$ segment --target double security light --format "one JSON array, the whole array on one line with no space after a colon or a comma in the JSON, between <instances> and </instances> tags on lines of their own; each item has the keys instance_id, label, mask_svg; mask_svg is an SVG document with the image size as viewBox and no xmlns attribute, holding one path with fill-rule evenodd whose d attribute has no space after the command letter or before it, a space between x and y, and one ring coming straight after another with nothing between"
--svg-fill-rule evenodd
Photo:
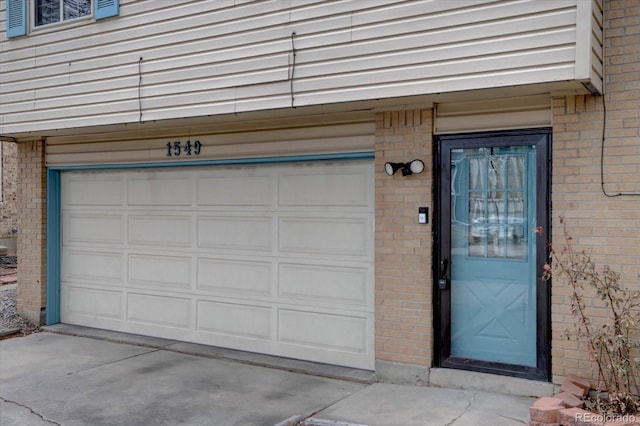
<instances>
[{"instance_id":1,"label":"double security light","mask_svg":"<svg viewBox=\"0 0 640 426\"><path fill-rule=\"evenodd\" d=\"M423 162L418 159L412 160L414 161L404 163L400 163L386 162L384 168L386 173L390 176L394 175L398 170L402 170L402 175L405 176L422 173L425 167Z\"/></svg>"}]
</instances>

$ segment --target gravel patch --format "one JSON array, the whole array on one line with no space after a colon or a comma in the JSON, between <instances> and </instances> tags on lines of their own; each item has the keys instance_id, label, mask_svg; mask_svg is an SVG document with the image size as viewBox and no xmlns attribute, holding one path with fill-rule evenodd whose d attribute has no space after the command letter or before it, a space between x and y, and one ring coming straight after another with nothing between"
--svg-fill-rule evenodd
<instances>
[{"instance_id":1,"label":"gravel patch","mask_svg":"<svg viewBox=\"0 0 640 426\"><path fill-rule=\"evenodd\" d=\"M0 287L0 337L3 337L2 334L7 335L12 335L19 332L24 335L39 331L39 328L18 314L16 299L16 288L12 286L9 288L4 288ZM12 334L8 332L13 331Z\"/></svg>"}]
</instances>

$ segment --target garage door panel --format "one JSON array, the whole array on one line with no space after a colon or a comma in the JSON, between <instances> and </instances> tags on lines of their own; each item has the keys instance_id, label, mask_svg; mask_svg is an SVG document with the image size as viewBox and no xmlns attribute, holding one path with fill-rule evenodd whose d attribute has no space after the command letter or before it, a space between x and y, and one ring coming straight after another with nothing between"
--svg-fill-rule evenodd
<instances>
[{"instance_id":1,"label":"garage door panel","mask_svg":"<svg viewBox=\"0 0 640 426\"><path fill-rule=\"evenodd\" d=\"M287 264L280 264L279 285L279 294L281 298L306 302L322 302L332 305L355 305L363 307L368 306L369 301L368 292L369 272L367 268L349 268L315 265Z\"/></svg>"},{"instance_id":2,"label":"garage door panel","mask_svg":"<svg viewBox=\"0 0 640 426\"><path fill-rule=\"evenodd\" d=\"M371 176L367 167L355 166L347 172L334 166L323 166L325 167L301 168L294 168L281 172L279 179L279 205L290 207L360 207L365 208L370 205L373 196ZM313 187L313 192L307 189Z\"/></svg>"},{"instance_id":3,"label":"garage door panel","mask_svg":"<svg viewBox=\"0 0 640 426\"><path fill-rule=\"evenodd\" d=\"M222 303L206 301L199 301L197 305L197 330L203 332L222 334L235 337L268 340L273 340L272 331L272 307L256 306L241 304Z\"/></svg>"},{"instance_id":4,"label":"garage door panel","mask_svg":"<svg viewBox=\"0 0 640 426\"><path fill-rule=\"evenodd\" d=\"M128 282L134 285L139 285L167 290L174 289L189 289L191 286L191 257L150 255L130 254L128 257Z\"/></svg>"},{"instance_id":5,"label":"garage door panel","mask_svg":"<svg viewBox=\"0 0 640 426\"><path fill-rule=\"evenodd\" d=\"M371 228L370 221L366 218L357 218L353 219L318 217L286 217L279 220L279 248L281 252L300 253L339 256L356 256L365 258L370 255L369 245Z\"/></svg>"},{"instance_id":6,"label":"garage door panel","mask_svg":"<svg viewBox=\"0 0 640 426\"><path fill-rule=\"evenodd\" d=\"M76 206L80 207L101 206L120 206L124 205L125 193L122 175L102 173L94 173L81 176L68 175L70 174L63 175L64 185L68 190L63 193L62 202L62 206Z\"/></svg>"},{"instance_id":7,"label":"garage door panel","mask_svg":"<svg viewBox=\"0 0 640 426\"><path fill-rule=\"evenodd\" d=\"M349 161L329 163L272 164L219 166L190 166L167 169L125 169L118 171L70 171L62 173L62 222L61 297L63 322L139 334L359 368L373 368L374 270L374 170L372 161ZM100 187L101 175L105 177L104 192ZM87 193L93 197L86 201L81 200Z\"/></svg>"},{"instance_id":8,"label":"garage door panel","mask_svg":"<svg viewBox=\"0 0 640 426\"><path fill-rule=\"evenodd\" d=\"M199 258L198 263L197 288L207 293L227 295L235 295L241 297L272 296L273 279L272 263L261 261L245 261L218 259Z\"/></svg>"},{"instance_id":9,"label":"garage door panel","mask_svg":"<svg viewBox=\"0 0 640 426\"><path fill-rule=\"evenodd\" d=\"M188 299L175 297L161 296L139 293L127 293L127 321L169 327L189 329L191 324L191 308L192 302Z\"/></svg>"},{"instance_id":10,"label":"garage door panel","mask_svg":"<svg viewBox=\"0 0 640 426\"><path fill-rule=\"evenodd\" d=\"M128 218L128 241L130 245L148 245L180 248L181 247L192 247L192 217L184 215L156 216L149 214L142 215L130 215Z\"/></svg>"},{"instance_id":11,"label":"garage door panel","mask_svg":"<svg viewBox=\"0 0 640 426\"><path fill-rule=\"evenodd\" d=\"M246 176L244 171L230 171L226 172L220 172L214 176L200 176L197 181L197 204L200 206L208 206L219 207L223 206L264 207L273 207L273 203L275 192L275 181L271 173L255 173L250 176Z\"/></svg>"},{"instance_id":12,"label":"garage door panel","mask_svg":"<svg viewBox=\"0 0 640 426\"><path fill-rule=\"evenodd\" d=\"M115 212L111 214L99 214L87 212L83 213L73 213L63 212L64 221L63 232L63 244L80 243L84 243L114 245L122 245L124 241L124 216Z\"/></svg>"},{"instance_id":13,"label":"garage door panel","mask_svg":"<svg viewBox=\"0 0 640 426\"><path fill-rule=\"evenodd\" d=\"M71 285L66 288L65 296L61 301L63 315L61 319L63 321L89 319L101 319L122 321L124 310L124 294L120 291L110 291L99 289L95 289Z\"/></svg>"},{"instance_id":14,"label":"garage door panel","mask_svg":"<svg viewBox=\"0 0 640 426\"><path fill-rule=\"evenodd\" d=\"M114 252L90 251L73 249L63 249L62 256L63 267L62 270L62 279L66 281L94 281L123 284L124 280L124 256L122 253Z\"/></svg>"},{"instance_id":15,"label":"garage door panel","mask_svg":"<svg viewBox=\"0 0 640 426\"><path fill-rule=\"evenodd\" d=\"M128 192L127 203L131 206L191 206L193 203L193 195L194 181L190 176L182 175L172 175L168 172L166 176L157 173L140 173L131 178L128 183Z\"/></svg>"},{"instance_id":16,"label":"garage door panel","mask_svg":"<svg viewBox=\"0 0 640 426\"><path fill-rule=\"evenodd\" d=\"M198 217L198 247L203 248L213 248L223 250L249 250L267 252L271 252L273 247L272 226L272 220L267 217L234 216L202 217Z\"/></svg>"},{"instance_id":17,"label":"garage door panel","mask_svg":"<svg viewBox=\"0 0 640 426\"><path fill-rule=\"evenodd\" d=\"M278 316L279 341L283 343L340 351L363 354L367 351L367 319L363 317L350 316L313 312L309 312L298 310L279 309Z\"/></svg>"}]
</instances>

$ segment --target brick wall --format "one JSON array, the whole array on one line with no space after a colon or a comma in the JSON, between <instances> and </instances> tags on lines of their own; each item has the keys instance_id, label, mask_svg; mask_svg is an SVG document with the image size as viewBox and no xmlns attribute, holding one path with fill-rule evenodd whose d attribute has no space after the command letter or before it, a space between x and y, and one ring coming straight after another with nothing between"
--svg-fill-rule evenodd
<instances>
[{"instance_id":1,"label":"brick wall","mask_svg":"<svg viewBox=\"0 0 640 426\"><path fill-rule=\"evenodd\" d=\"M46 241L45 237L46 225L46 170L44 166L44 155L43 142L39 141L21 142L18 146L18 171L20 178L20 190L18 194L18 208L21 213L18 219L18 281L17 300L19 312L36 324L42 324L46 297Z\"/></svg>"},{"instance_id":2,"label":"brick wall","mask_svg":"<svg viewBox=\"0 0 640 426\"><path fill-rule=\"evenodd\" d=\"M604 155L604 188L608 195L630 192L638 195L607 196L602 191L600 161L604 112L602 96L571 96L554 99L553 158L552 196L553 204L553 240L560 242L561 235L558 217L564 216L577 248L591 254L600 266L607 265L622 274L622 283L629 288L640 289L640 181L640 4L636 1L615 1L605 2L605 69L606 133ZM569 312L568 289L560 280L553 282L552 297L552 359L554 383L560 383L567 372L578 371L595 379L595 373L582 348L574 341L567 341L563 336L564 329L571 329L573 319ZM598 298L588 297L587 305L598 306Z\"/></svg>"},{"instance_id":3,"label":"brick wall","mask_svg":"<svg viewBox=\"0 0 640 426\"><path fill-rule=\"evenodd\" d=\"M381 112L376 115L376 179L376 284L376 318L375 335L376 359L386 361L431 367L432 357L432 278L431 274L432 254L432 232L431 217L427 225L417 224L418 208L424 206L429 207L430 217L433 210L432 203L432 110L416 110ZM400 171L390 178L383 170L385 162L406 162L417 158L425 162L425 170L422 174L403 177Z\"/></svg>"},{"instance_id":4,"label":"brick wall","mask_svg":"<svg viewBox=\"0 0 640 426\"><path fill-rule=\"evenodd\" d=\"M13 226L17 226L17 185L18 181L17 172L17 144L9 142L0 142L0 148L2 164L2 174L0 177L2 180L2 201L0 204L0 238L15 238L15 234L11 231Z\"/></svg>"}]
</instances>

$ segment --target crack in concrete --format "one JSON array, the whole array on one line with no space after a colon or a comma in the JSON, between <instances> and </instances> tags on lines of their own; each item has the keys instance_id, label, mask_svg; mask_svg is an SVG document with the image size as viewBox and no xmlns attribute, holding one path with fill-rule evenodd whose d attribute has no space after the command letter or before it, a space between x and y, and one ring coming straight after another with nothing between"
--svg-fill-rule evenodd
<instances>
[{"instance_id":1,"label":"crack in concrete","mask_svg":"<svg viewBox=\"0 0 640 426\"><path fill-rule=\"evenodd\" d=\"M514 421L522 424L526 424L526 422L521 420L521 419L514 418L512 417L499 414L495 414L499 417Z\"/></svg>"},{"instance_id":2,"label":"crack in concrete","mask_svg":"<svg viewBox=\"0 0 640 426\"><path fill-rule=\"evenodd\" d=\"M450 422L444 426L454 426L458 420L466 414L470 412L473 404L475 402L477 394L476 393L472 393L469 398L468 403L461 413L457 416ZM522 424L526 424L527 422L520 419L508 416L502 414L494 413L497 417L506 419Z\"/></svg>"},{"instance_id":3,"label":"crack in concrete","mask_svg":"<svg viewBox=\"0 0 640 426\"><path fill-rule=\"evenodd\" d=\"M152 353L161 351L163 349L155 349L153 350L152 350L122 358L111 362L93 366L82 370L67 373L67 375L70 375L82 373L91 370L104 367L105 366L116 364L116 363L135 358L140 356L145 355Z\"/></svg>"},{"instance_id":4,"label":"crack in concrete","mask_svg":"<svg viewBox=\"0 0 640 426\"><path fill-rule=\"evenodd\" d=\"M317 423L317 420L324 421L324 419L319 419L315 418L316 415L330 408L344 400L367 388L365 387L356 392L348 394L334 402L329 404L322 408L320 408L306 416L300 416L302 417L296 425L313 426ZM336 425L348 425L348 423L341 422L337 422ZM314 421L316 423L307 423L307 420ZM365 425L352 425L355 426L367 426Z\"/></svg>"},{"instance_id":5,"label":"crack in concrete","mask_svg":"<svg viewBox=\"0 0 640 426\"><path fill-rule=\"evenodd\" d=\"M462 416L469 412L473 403L472 399L473 399L474 396L468 400L468 403L461 413L457 416L450 422L443 426L451 426L455 424Z\"/></svg>"},{"instance_id":6,"label":"crack in concrete","mask_svg":"<svg viewBox=\"0 0 640 426\"><path fill-rule=\"evenodd\" d=\"M61 426L61 424L51 420L44 418L44 416L39 413L35 411L30 407L28 406L12 400L9 400L1 396L0 395L0 400L7 403L13 404L17 406L22 407L26 409L30 412L38 417L44 422L59 426Z\"/></svg>"}]
</instances>

